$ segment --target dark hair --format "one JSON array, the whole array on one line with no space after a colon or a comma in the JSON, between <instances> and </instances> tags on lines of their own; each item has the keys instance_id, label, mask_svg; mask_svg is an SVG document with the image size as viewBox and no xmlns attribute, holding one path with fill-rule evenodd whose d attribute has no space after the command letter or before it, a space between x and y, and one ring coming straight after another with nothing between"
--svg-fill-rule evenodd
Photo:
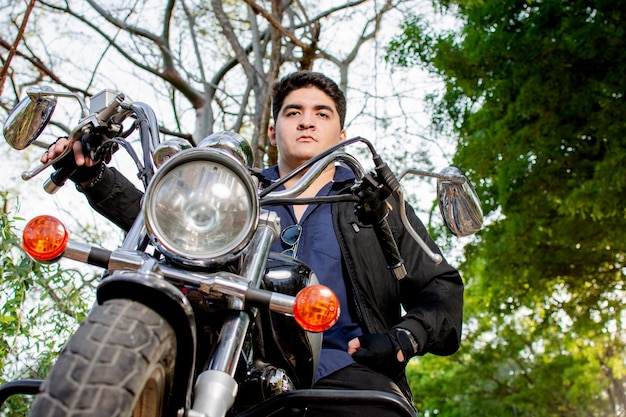
<instances>
[{"instance_id":1,"label":"dark hair","mask_svg":"<svg viewBox=\"0 0 626 417\"><path fill-rule=\"evenodd\" d=\"M284 77L273 85L271 92L273 118L275 123L282 107L286 96L295 90L310 87L315 87L319 89L329 96L333 100L339 116L341 129L344 128L346 109L346 99L344 94L333 80L321 73L308 71L299 71L290 74Z\"/></svg>"}]
</instances>

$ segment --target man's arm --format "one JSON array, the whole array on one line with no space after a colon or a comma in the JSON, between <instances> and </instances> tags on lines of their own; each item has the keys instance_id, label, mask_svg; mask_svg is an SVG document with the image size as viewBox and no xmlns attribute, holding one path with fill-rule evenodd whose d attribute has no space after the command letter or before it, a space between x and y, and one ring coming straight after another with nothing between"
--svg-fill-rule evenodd
<instances>
[{"instance_id":1,"label":"man's arm","mask_svg":"<svg viewBox=\"0 0 626 417\"><path fill-rule=\"evenodd\" d=\"M131 227L140 210L143 193L135 188L133 184L118 171L114 168L108 168L103 161L95 162L85 155L80 141L74 141L72 153L77 168L70 178L75 184L78 190L85 194L90 205L99 213L127 232ZM40 159L43 164L54 159L64 151L69 144L68 138L61 137L49 147ZM62 163L65 158L54 164L57 169L57 164Z\"/></svg>"},{"instance_id":2,"label":"man's arm","mask_svg":"<svg viewBox=\"0 0 626 417\"><path fill-rule=\"evenodd\" d=\"M418 354L433 353L439 355L450 355L457 351L460 345L463 316L463 299L464 285L459 272L447 263L445 259L439 264L435 264L417 245L409 234L404 232L398 242L405 260L408 276L400 281L400 286L403 306L406 312L401 321L394 327L403 328L409 330L419 344ZM407 205L407 215L415 230L429 246L433 250L440 254L440 251L430 237L424 225L416 216L412 208Z\"/></svg>"},{"instance_id":3,"label":"man's arm","mask_svg":"<svg viewBox=\"0 0 626 417\"><path fill-rule=\"evenodd\" d=\"M144 194L136 188L133 184L116 169L111 167L105 167L103 174L102 179L91 187L85 187L77 184L77 189L85 194L91 207L125 231L128 232L139 213L141 208L141 200Z\"/></svg>"}]
</instances>

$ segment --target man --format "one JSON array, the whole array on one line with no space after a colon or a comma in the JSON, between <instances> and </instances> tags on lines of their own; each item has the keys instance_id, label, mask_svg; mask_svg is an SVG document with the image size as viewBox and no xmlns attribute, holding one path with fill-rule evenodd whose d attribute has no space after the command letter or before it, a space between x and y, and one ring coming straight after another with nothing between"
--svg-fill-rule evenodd
<instances>
[{"instance_id":1,"label":"man","mask_svg":"<svg viewBox=\"0 0 626 417\"><path fill-rule=\"evenodd\" d=\"M315 388L350 389L376 389L402 395L412 404L412 395L403 371L409 358L429 352L446 355L457 351L460 339L463 284L457 271L445 263L435 265L404 230L395 210L391 211L389 221L406 264L408 276L399 282L391 276L372 228L360 222L355 213L353 202L309 206L299 205L273 208L278 212L283 230L297 223L301 229L295 255L310 266L323 284L332 288L341 300L342 312L338 323L324 334L324 342ZM326 149L347 139L344 127L346 108L345 97L334 82L321 74L309 72L296 72L284 78L275 85L272 93L274 125L268 130L271 144L278 147L278 165L264 171L265 176L272 181L278 179ZM348 190L354 179L348 170L331 166L315 182L303 197L337 194ZM436 250L424 227L410 209L409 215L414 227L431 247ZM367 415L368 411L356 407L340 411L336 415ZM274 250L293 249L282 241L276 243ZM298 178L293 178L285 186L290 187ZM381 410L375 410L376 415L387 415ZM407 312L402 318L401 307Z\"/></svg>"},{"instance_id":2,"label":"man","mask_svg":"<svg viewBox=\"0 0 626 417\"><path fill-rule=\"evenodd\" d=\"M281 206L272 208L280 216L283 232L273 248L297 257L309 265L322 283L333 289L340 299L342 313L337 323L324 334L323 347L314 388L337 389L374 389L396 394L412 405L412 395L404 372L406 364L411 357L428 353L447 355L454 353L459 347L462 320L463 284L458 272L445 262L436 265L404 230L396 210L390 211L389 222L407 269L407 276L399 281L391 276L371 225L362 223L355 213L354 203ZM304 71L290 74L275 84L272 92L274 125L269 128L269 138L272 145L278 147L278 165L262 171L268 181L275 181L326 149L346 139L345 123L346 103L344 94L332 80L322 74ZM92 206L127 231L138 210L141 193L132 187L118 171L95 165L83 156L78 144L75 151L77 165L84 166L75 181L79 190L86 194ZM300 197L340 194L347 191L355 179L347 168L329 166ZM362 415L393 416L394 412L374 407L330 407L321 405L311 408L306 415ZM434 251L438 250L422 224L411 209L407 207L411 224ZM65 145L61 140L42 159L42 163L59 153ZM137 208L132 211L120 210L120 204ZM292 178L285 186L290 187L299 178Z\"/></svg>"}]
</instances>

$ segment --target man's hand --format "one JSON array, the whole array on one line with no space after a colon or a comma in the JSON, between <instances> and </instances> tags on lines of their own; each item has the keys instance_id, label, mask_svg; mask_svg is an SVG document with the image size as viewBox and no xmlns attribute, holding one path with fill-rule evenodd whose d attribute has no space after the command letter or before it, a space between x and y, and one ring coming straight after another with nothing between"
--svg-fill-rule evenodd
<instances>
[{"instance_id":1,"label":"man's hand","mask_svg":"<svg viewBox=\"0 0 626 417\"><path fill-rule=\"evenodd\" d=\"M95 181L101 178L104 168L102 161L94 162L89 156L84 153L83 145L80 140L75 140L72 146L72 151L58 161L53 164L54 168L58 170L63 167L74 167L73 171L69 178L75 183L82 186L93 186ZM68 137L61 137L47 149L40 159L41 163L46 163L55 159L66 150L70 143Z\"/></svg>"},{"instance_id":2,"label":"man's hand","mask_svg":"<svg viewBox=\"0 0 626 417\"><path fill-rule=\"evenodd\" d=\"M65 150L69 144L69 139L66 137L60 137L56 142L52 144L42 156L40 160L42 163L46 163L51 160L53 160L65 151ZM97 164L89 157L84 154L82 143L77 139L73 144L73 153L75 162L78 167L86 166L87 167L91 167Z\"/></svg>"},{"instance_id":3,"label":"man's hand","mask_svg":"<svg viewBox=\"0 0 626 417\"><path fill-rule=\"evenodd\" d=\"M397 329L393 329L389 333L377 334L366 334L354 339L350 340L348 344L348 353L351 354L355 361L392 378L398 377L404 370L409 358L417 353L417 348L410 339L410 333Z\"/></svg>"}]
</instances>

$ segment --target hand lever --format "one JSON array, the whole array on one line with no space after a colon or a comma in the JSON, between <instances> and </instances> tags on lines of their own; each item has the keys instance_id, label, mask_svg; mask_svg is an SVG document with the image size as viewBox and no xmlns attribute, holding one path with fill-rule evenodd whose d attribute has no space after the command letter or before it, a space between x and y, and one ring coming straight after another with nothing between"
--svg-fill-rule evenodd
<instances>
[{"instance_id":1,"label":"hand lever","mask_svg":"<svg viewBox=\"0 0 626 417\"><path fill-rule=\"evenodd\" d=\"M437 264L439 264L443 261L443 257L438 253L434 252L414 230L407 218L403 192L399 182L391 170L378 154L375 154L373 159L377 176L377 178L383 183L378 186L386 192L385 198L389 195L393 194L394 199L398 202L401 220L407 231L416 242L431 260Z\"/></svg>"},{"instance_id":2,"label":"hand lever","mask_svg":"<svg viewBox=\"0 0 626 417\"><path fill-rule=\"evenodd\" d=\"M360 185L361 188L358 194L361 199L361 203L357 204L357 214L363 223L372 224L387 264L394 277L399 280L403 278L407 275L405 266L394 237L389 226L387 219L389 208L388 204L385 200L389 195L388 191L381 187L377 181L370 175L366 175Z\"/></svg>"}]
</instances>

